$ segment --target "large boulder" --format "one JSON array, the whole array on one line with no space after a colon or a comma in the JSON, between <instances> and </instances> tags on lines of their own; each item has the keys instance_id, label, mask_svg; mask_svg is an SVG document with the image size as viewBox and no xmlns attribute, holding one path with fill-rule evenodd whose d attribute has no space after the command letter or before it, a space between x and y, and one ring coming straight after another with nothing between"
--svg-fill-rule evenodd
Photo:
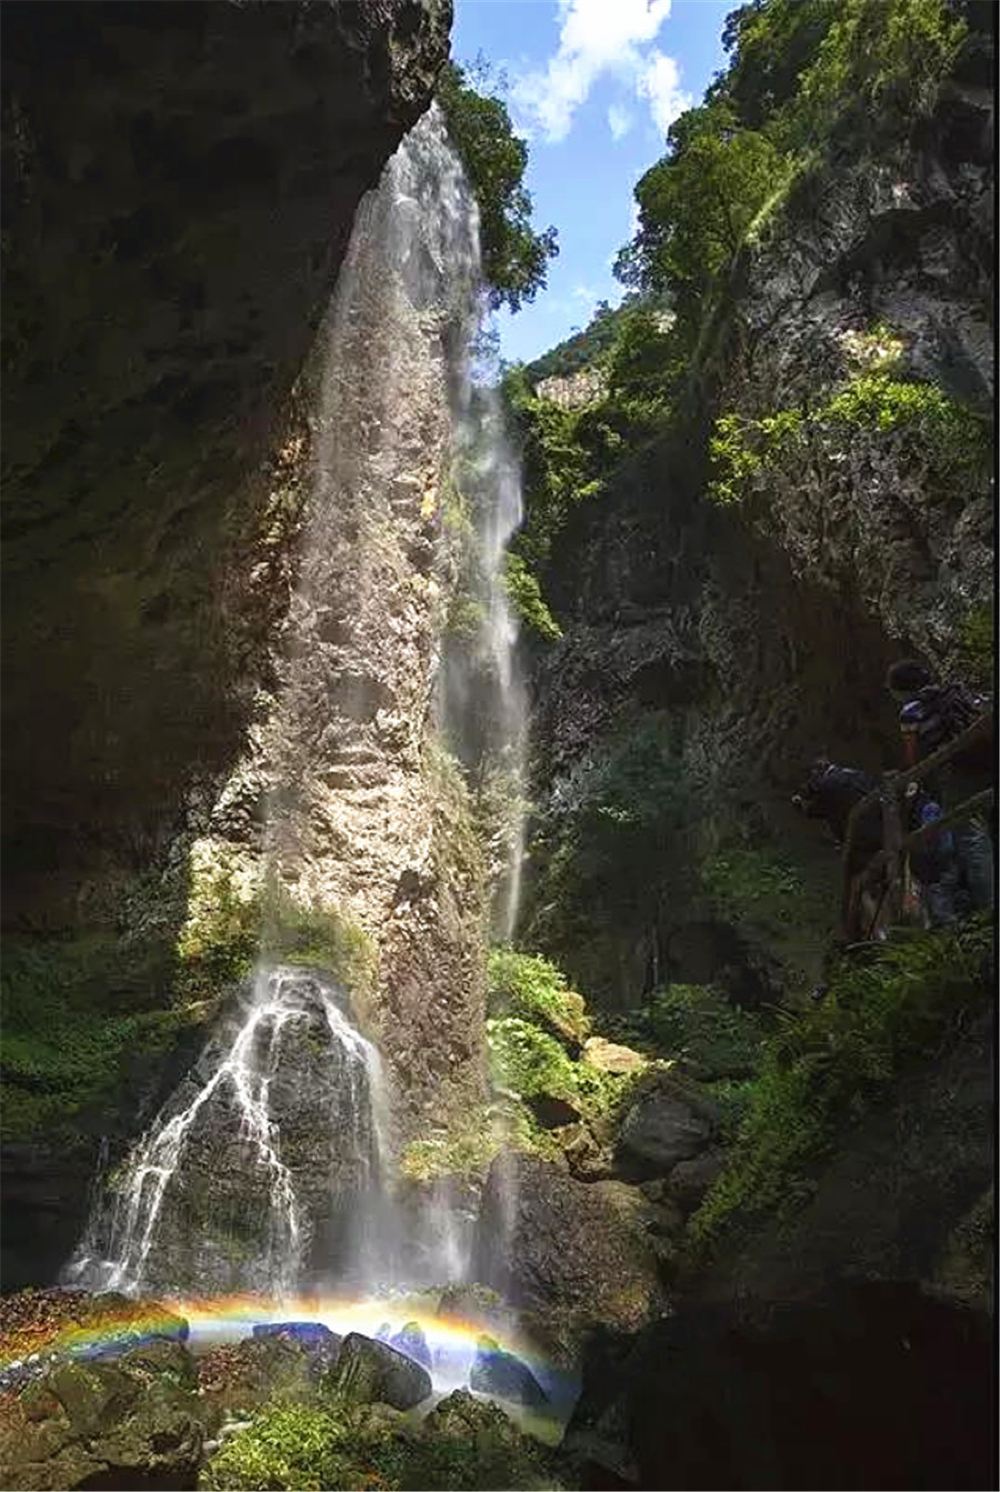
<instances>
[{"instance_id":1,"label":"large boulder","mask_svg":"<svg viewBox=\"0 0 1000 1492\"><path fill-rule=\"evenodd\" d=\"M645 1179L668 1174L674 1166L697 1155L709 1146L718 1128L719 1115L716 1105L693 1085L665 1072L640 1095L627 1114L621 1128L618 1144L618 1160L623 1171L632 1177Z\"/></svg>"},{"instance_id":2,"label":"large boulder","mask_svg":"<svg viewBox=\"0 0 1000 1492\"><path fill-rule=\"evenodd\" d=\"M275 1333L213 1348L198 1360L199 1392L210 1428L214 1431L226 1417L251 1415L272 1399L304 1401L314 1394L325 1375L336 1364L336 1352L326 1344L319 1348L283 1333Z\"/></svg>"},{"instance_id":3,"label":"large boulder","mask_svg":"<svg viewBox=\"0 0 1000 1492\"><path fill-rule=\"evenodd\" d=\"M489 1396L524 1405L531 1408L540 1408L547 1404L548 1397L529 1368L520 1358L502 1349L494 1339L484 1335L477 1343L476 1354L470 1374L469 1383L471 1389Z\"/></svg>"},{"instance_id":4,"label":"large boulder","mask_svg":"<svg viewBox=\"0 0 1000 1492\"><path fill-rule=\"evenodd\" d=\"M618 1182L581 1183L561 1168L532 1156L503 1151L492 1164L484 1190L476 1254L476 1276L514 1304L558 1323L562 1331L571 1334L603 1322L625 1330L636 1329L664 1307L654 1255L646 1232L646 1203L637 1190Z\"/></svg>"},{"instance_id":5,"label":"large boulder","mask_svg":"<svg viewBox=\"0 0 1000 1492\"><path fill-rule=\"evenodd\" d=\"M432 1365L432 1353L425 1334L419 1322L407 1322L399 1331L389 1337L387 1344L429 1371Z\"/></svg>"},{"instance_id":6,"label":"large boulder","mask_svg":"<svg viewBox=\"0 0 1000 1492\"><path fill-rule=\"evenodd\" d=\"M337 1366L330 1381L331 1387L346 1401L360 1404L381 1403L398 1410L410 1410L431 1395L433 1386L430 1375L425 1368L408 1356L385 1343L367 1337L359 1333L351 1333L344 1340Z\"/></svg>"}]
</instances>

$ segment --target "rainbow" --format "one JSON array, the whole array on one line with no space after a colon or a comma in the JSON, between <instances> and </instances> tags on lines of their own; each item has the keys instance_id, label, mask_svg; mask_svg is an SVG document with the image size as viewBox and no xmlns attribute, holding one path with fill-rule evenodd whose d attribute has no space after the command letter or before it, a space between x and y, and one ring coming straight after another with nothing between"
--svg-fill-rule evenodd
<instances>
[{"instance_id":1,"label":"rainbow","mask_svg":"<svg viewBox=\"0 0 1000 1492\"><path fill-rule=\"evenodd\" d=\"M563 1419L576 1396L576 1376L560 1371L522 1335L458 1316L438 1315L425 1297L313 1295L277 1300L245 1294L232 1295L175 1299L166 1297L154 1306L136 1300L133 1310L120 1297L106 1315L100 1313L99 1297L92 1297L85 1321L65 1320L46 1327L30 1327L7 1342L0 1341L0 1378L16 1375L18 1369L43 1368L52 1358L109 1356L163 1337L184 1341L195 1354L251 1336L254 1326L287 1322L317 1322L342 1336L354 1331L373 1337L385 1326L392 1334L413 1321L423 1330L434 1361L433 1375L436 1393L466 1386L479 1341L485 1334L526 1364L551 1398L554 1419Z\"/></svg>"}]
</instances>

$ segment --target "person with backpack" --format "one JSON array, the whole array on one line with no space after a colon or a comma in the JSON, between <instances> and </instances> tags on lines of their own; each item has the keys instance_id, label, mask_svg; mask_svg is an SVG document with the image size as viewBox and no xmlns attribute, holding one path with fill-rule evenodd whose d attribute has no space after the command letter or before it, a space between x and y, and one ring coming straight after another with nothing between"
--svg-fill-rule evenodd
<instances>
[{"instance_id":1,"label":"person with backpack","mask_svg":"<svg viewBox=\"0 0 1000 1492\"><path fill-rule=\"evenodd\" d=\"M992 712L992 701L959 682L938 683L927 666L912 658L895 662L887 671L886 686L900 707L899 719L905 769L914 766L963 733L980 718ZM993 846L985 820L977 815L954 826L953 837L961 884L971 910L992 909L994 902L993 875ZM923 787L948 808L955 806L983 786L983 770L978 761L952 760L924 779Z\"/></svg>"},{"instance_id":2,"label":"person with backpack","mask_svg":"<svg viewBox=\"0 0 1000 1492\"><path fill-rule=\"evenodd\" d=\"M792 798L792 804L807 817L824 819L837 845L842 846L846 837L848 819L855 806L878 789L878 779L863 770L831 762L826 756L816 758L800 790ZM955 898L959 878L952 832L946 830L931 833L911 858L910 868L919 883L922 901L930 926L947 926L957 921ZM881 807L874 803L856 822L848 871L856 876L883 846ZM908 832L936 822L943 816L942 809L918 784L911 784L902 807L904 831ZM880 888L869 890L865 912L869 927L868 937L875 935L886 887L884 878Z\"/></svg>"}]
</instances>

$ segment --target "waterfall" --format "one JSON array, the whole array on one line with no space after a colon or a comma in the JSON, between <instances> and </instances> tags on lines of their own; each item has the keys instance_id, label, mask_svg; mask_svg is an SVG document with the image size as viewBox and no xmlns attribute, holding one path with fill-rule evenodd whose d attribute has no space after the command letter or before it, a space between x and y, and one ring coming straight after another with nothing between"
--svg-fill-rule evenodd
<instances>
[{"instance_id":1,"label":"waterfall","mask_svg":"<svg viewBox=\"0 0 1000 1492\"><path fill-rule=\"evenodd\" d=\"M372 802L405 789L406 778L390 779L376 743L387 735L400 742L398 756L419 751L419 735L437 687L440 728L465 764L474 795L488 780L503 783L504 822L495 834L495 926L507 937L514 928L521 854L517 808L521 794L525 699L515 665L515 630L503 586L503 551L521 513L517 468L504 442L497 389L476 378L470 350L479 319L478 212L436 107L412 131L360 207L325 331L326 364L314 422L314 483L301 535L273 712L263 731L267 877L287 894L328 892L331 804L372 824ZM245 1290L278 1297L335 1286L367 1291L380 1285L460 1279L467 1267L467 1227L442 1194L421 1219L404 1218L394 1206L391 1186L390 1101L377 1048L358 1029L358 1016L336 981L315 969L262 960L246 986L231 999L192 1069L186 1075L120 1166L108 1175L64 1278L92 1288L210 1294ZM471 543L465 547L469 590L478 603L476 633L463 650L444 649L435 687L432 668L421 666L423 645L429 660L434 639L397 632L395 713L384 706L384 662L372 610L416 579L432 588L436 569L454 572L456 563L430 498L451 458L463 486ZM337 869L353 877L358 901L385 890L363 859Z\"/></svg>"},{"instance_id":2,"label":"waterfall","mask_svg":"<svg viewBox=\"0 0 1000 1492\"><path fill-rule=\"evenodd\" d=\"M219 1024L197 1062L104 1188L66 1278L92 1288L132 1291L143 1288L208 1294L246 1288L279 1295L292 1293L312 1269L345 1274L375 1246L385 1166L386 1098L378 1052L350 1023L341 992L315 970L259 967L248 990Z\"/></svg>"}]
</instances>

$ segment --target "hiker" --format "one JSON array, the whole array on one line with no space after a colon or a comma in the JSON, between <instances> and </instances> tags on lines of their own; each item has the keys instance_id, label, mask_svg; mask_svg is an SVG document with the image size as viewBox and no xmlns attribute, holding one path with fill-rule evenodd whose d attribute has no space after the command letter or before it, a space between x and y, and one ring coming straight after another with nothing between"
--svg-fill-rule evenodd
<instances>
[{"instance_id":1,"label":"hiker","mask_svg":"<svg viewBox=\"0 0 1000 1492\"><path fill-rule=\"evenodd\" d=\"M886 676L886 687L900 706L899 716L905 767L913 767L965 731L980 718L992 712L991 700L956 682L938 683L928 668L917 660L905 659L892 664ZM993 908L993 847L985 819L976 815L954 826L953 833L959 885L972 911ZM968 760L949 762L923 780L925 789L948 807L957 805L981 787L985 753L976 753ZM992 741L986 747L992 754Z\"/></svg>"},{"instance_id":2,"label":"hiker","mask_svg":"<svg viewBox=\"0 0 1000 1492\"><path fill-rule=\"evenodd\" d=\"M878 789L878 779L860 769L839 765L822 756L814 761L802 789L791 798L794 805L808 817L824 819L839 846L845 841L848 819L853 807ZM954 901L958 878L953 834L947 830L931 835L911 857L910 867L920 886L927 918L932 926L946 925L956 920ZM875 802L861 816L855 826L848 869L850 876L858 875L883 846L881 805ZM942 807L917 784L912 784L901 807L904 832L922 827L942 817ZM874 929L884 897L884 890L865 889L865 913L870 929Z\"/></svg>"}]
</instances>

